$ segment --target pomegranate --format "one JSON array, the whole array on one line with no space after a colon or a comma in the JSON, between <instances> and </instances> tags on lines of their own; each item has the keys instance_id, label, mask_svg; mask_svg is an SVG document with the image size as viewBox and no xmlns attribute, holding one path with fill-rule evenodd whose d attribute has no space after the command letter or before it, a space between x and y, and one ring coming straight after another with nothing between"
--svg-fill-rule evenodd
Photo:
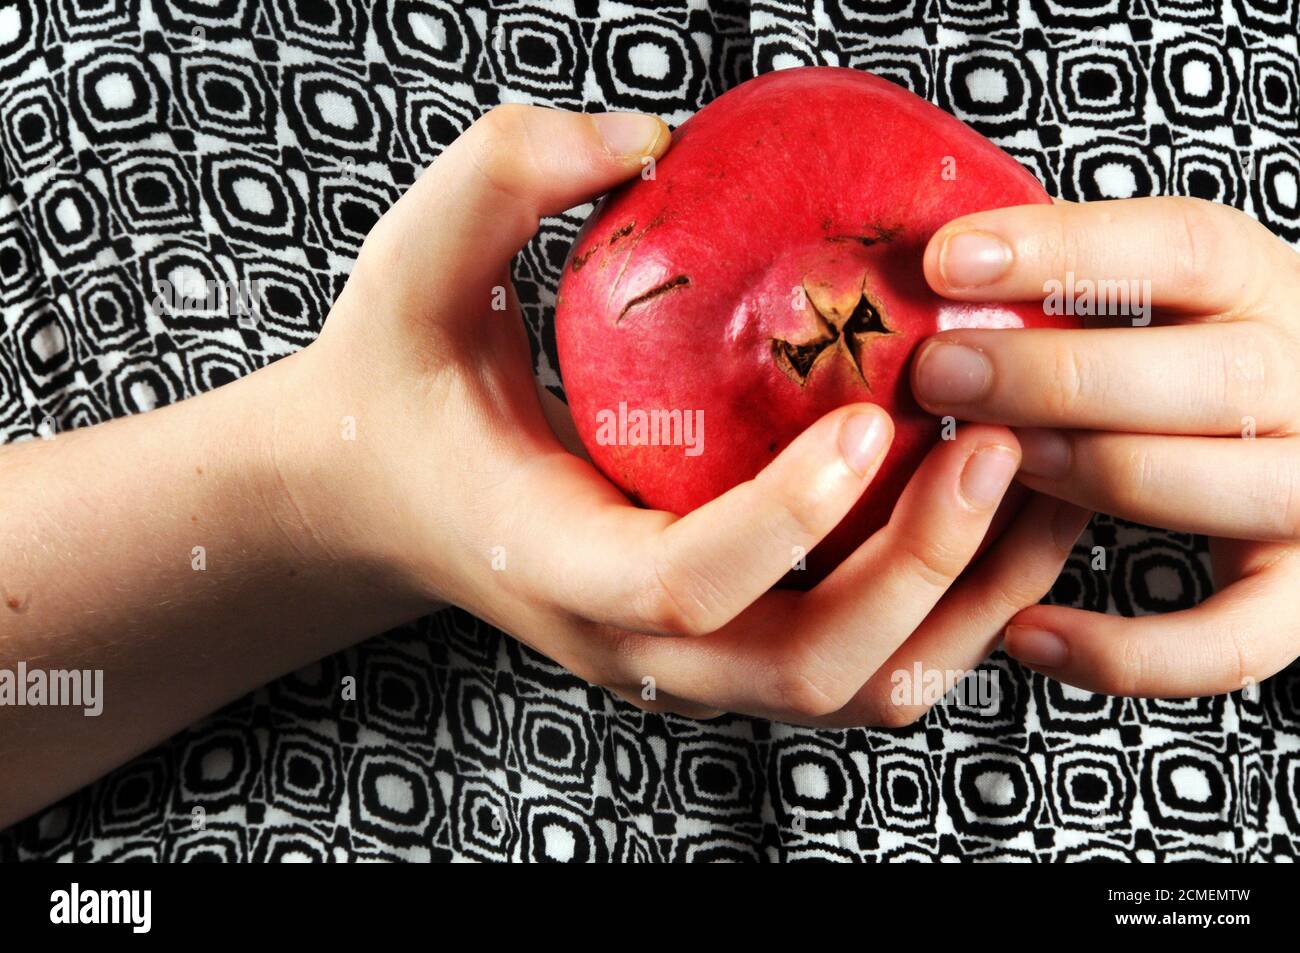
<instances>
[{"instance_id":1,"label":"pomegranate","mask_svg":"<svg viewBox=\"0 0 1300 953\"><path fill-rule=\"evenodd\" d=\"M862 500L786 582L810 586L887 520L910 474L941 434L940 422L920 409L910 393L907 365L919 342L938 330L960 327L1067 326L1073 319L1045 315L1040 305L964 304L937 297L924 280L921 258L928 239L941 225L962 214L997 207L1050 201L1041 186L1017 161L955 118L896 85L861 71L812 66L769 74L746 82L701 110L675 132L672 147L652 171L605 197L583 227L566 262L557 300L556 331L562 377L573 418L594 464L635 502L683 515L754 475L818 417L847 402L870 401L885 407L896 420L896 442Z\"/></svg>"}]
</instances>

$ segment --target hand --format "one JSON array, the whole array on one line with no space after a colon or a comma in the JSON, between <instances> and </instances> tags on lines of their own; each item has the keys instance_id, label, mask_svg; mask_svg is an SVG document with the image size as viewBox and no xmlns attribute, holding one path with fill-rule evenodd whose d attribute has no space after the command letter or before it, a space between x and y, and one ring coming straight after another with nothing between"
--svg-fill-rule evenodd
<instances>
[{"instance_id":1,"label":"hand","mask_svg":"<svg viewBox=\"0 0 1300 953\"><path fill-rule=\"evenodd\" d=\"M1118 281L1127 292L1147 279L1157 321L1082 330L951 331L924 344L914 365L913 391L931 412L1016 427L1024 452L1020 480L1034 490L1144 524L1209 535L1218 593L1193 609L1137 619L1108 616L1063 607L1037 606L1017 614L1006 634L1006 651L1040 672L1087 689L1117 695L1185 697L1246 688L1286 667L1300 652L1300 425L1300 256L1251 218L1229 208L1185 198L1150 199L1010 208L955 219L933 236L924 259L928 281L939 294L966 301L1042 300L1049 282Z\"/></svg>"},{"instance_id":2,"label":"hand","mask_svg":"<svg viewBox=\"0 0 1300 953\"><path fill-rule=\"evenodd\" d=\"M293 359L277 417L276 453L289 499L312 540L343 563L394 566L394 585L429 602L454 602L497 625L581 676L644 708L703 716L732 711L818 724L907 723L928 708L927 700L891 701L891 671L913 667L964 672L986 657L1007 619L1048 590L1089 514L1073 506L1039 497L957 586L1019 464L1018 444L1006 428L974 425L934 450L914 477L891 522L811 592L767 591L789 571L796 546L808 550L837 524L869 483L892 439L892 423L881 408L864 404L840 408L812 426L758 476L684 518L634 507L585 460L562 444L564 408L548 407L535 388L526 333L507 278L511 259L536 230L539 217L567 209L629 177L669 146L668 130L650 117L581 115L512 105L496 109L455 142L375 227L318 340ZM344 419L355 420L355 441L338 439Z\"/></svg>"},{"instance_id":3,"label":"hand","mask_svg":"<svg viewBox=\"0 0 1300 953\"><path fill-rule=\"evenodd\" d=\"M808 429L759 476L684 519L636 508L555 435L566 430L563 408L535 390L525 330L509 287L508 264L545 214L565 209L631 176L669 144L659 120L509 107L494 111L453 144L374 228L317 341L298 353L207 393L146 413L0 448L0 670L82 671L85 704L0 706L0 750L7 773L0 787L0 828L76 789L258 686L451 601L475 612L577 672L648 708L703 714L728 709L820 723L904 722L922 713L931 698L894 695L889 668L965 669L981 661L1013 612L1038 600L1055 578L1084 515L1071 505L1040 498L957 586L951 585L976 550L1020 459L1016 439L1005 427L972 426L935 450L919 469L892 522L811 593L767 592L789 569L794 548L809 549L841 519L869 482L892 438L890 419L870 404L842 407Z\"/></svg>"}]
</instances>

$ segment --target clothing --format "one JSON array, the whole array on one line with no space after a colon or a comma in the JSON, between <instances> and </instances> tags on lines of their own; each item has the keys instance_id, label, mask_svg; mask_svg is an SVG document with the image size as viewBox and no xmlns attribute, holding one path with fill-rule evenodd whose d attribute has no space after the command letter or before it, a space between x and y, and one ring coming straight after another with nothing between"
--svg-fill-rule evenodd
<instances>
[{"instance_id":1,"label":"clothing","mask_svg":"<svg viewBox=\"0 0 1300 953\"><path fill-rule=\"evenodd\" d=\"M1288 242L1300 243L1300 98L1297 0L823 0L807 3L469 3L330 0L331 18L285 0L236 0L220 21L159 0L113 0L88 13L69 0L34 0L0 49L0 306L0 436L9 441L81 426L180 400L245 374L311 341L374 219L479 113L504 100L656 112L674 124L754 72L817 62L877 71L950 110L1021 159L1054 195L1076 200L1160 194L1191 194L1244 208ZM1269 860L1300 852L1300 666L1263 683L1257 697L1125 701L1066 688L997 655L982 667L999 685L993 712L941 705L908 730L814 731L732 716L709 724L639 713L458 609L391 632L267 686L0 836L0 859L160 859L989 860ZM1051 594L1052 601L1130 615L1191 606L1212 592L1205 540L1098 516ZM551 317L560 267L586 209L548 220L516 262L515 279L543 382L559 388ZM145 308L158 282L188 275L213 283L216 305L209 311ZM226 298L241 282L262 288L263 313L252 321ZM341 698L344 677L356 677L356 700Z\"/></svg>"}]
</instances>

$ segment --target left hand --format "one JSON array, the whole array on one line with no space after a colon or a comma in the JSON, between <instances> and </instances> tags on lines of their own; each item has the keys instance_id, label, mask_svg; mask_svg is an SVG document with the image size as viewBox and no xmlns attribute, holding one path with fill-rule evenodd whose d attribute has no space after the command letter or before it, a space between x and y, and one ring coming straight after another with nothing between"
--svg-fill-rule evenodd
<instances>
[{"instance_id":1,"label":"left hand","mask_svg":"<svg viewBox=\"0 0 1300 953\"><path fill-rule=\"evenodd\" d=\"M925 259L926 278L938 294L968 301L1044 300L1050 280L1080 289L1083 281L1150 284L1144 303L1153 319L1109 316L1083 330L957 330L940 333L924 345L913 365L913 390L932 413L1015 427L1024 452L1020 480L1036 491L1143 524L1209 535L1217 593L1191 610L1128 619L1059 606L1035 606L1017 613L1006 630L1005 650L1036 671L1086 689L1123 696L1184 697L1222 693L1248 687L1286 667L1300 652L1300 351L1300 256L1256 221L1229 207L1180 197L1016 207L963 216L945 226L930 240Z\"/></svg>"},{"instance_id":2,"label":"left hand","mask_svg":"<svg viewBox=\"0 0 1300 953\"><path fill-rule=\"evenodd\" d=\"M491 111L453 144L374 227L317 341L275 365L276 400L248 399L238 417L258 421L266 404L276 407L269 456L278 463L272 499L290 538L324 566L316 574L326 590L371 566L389 589L419 606L451 602L489 621L581 677L644 709L703 717L730 711L825 727L911 723L993 649L1007 620L1048 591L1090 514L1042 495L1029 503L975 565L971 565L1019 462L1014 438L1005 427L967 427L952 441L939 441L912 476L890 520L827 578L807 592L767 591L789 571L795 546L805 552L837 525L868 485L893 436L886 413L866 404L837 409L813 426L754 478L683 518L634 506L584 458L566 407L535 388L525 324L507 288L510 259L536 230L539 217L577 204L636 174L643 156L661 156L669 138L659 123L624 119L509 104ZM270 590L283 593L283 575L262 573ZM598 134L612 121L618 144Z\"/></svg>"}]
</instances>

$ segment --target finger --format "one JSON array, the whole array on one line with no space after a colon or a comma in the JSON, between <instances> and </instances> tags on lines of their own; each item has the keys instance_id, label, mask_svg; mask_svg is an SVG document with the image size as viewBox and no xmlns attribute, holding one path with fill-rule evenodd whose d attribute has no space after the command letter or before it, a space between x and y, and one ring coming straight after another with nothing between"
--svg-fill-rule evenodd
<instances>
[{"instance_id":1,"label":"finger","mask_svg":"<svg viewBox=\"0 0 1300 953\"><path fill-rule=\"evenodd\" d=\"M924 691L937 680L949 687L979 666L999 644L1008 621L1018 612L1039 602L1053 587L1077 539L1092 515L1089 511L1039 494L1027 505L1008 530L939 603L920 626L867 681L848 705L821 722L830 728L869 725L904 727L924 715L936 700ZM916 683L917 672L927 681Z\"/></svg>"},{"instance_id":2,"label":"finger","mask_svg":"<svg viewBox=\"0 0 1300 953\"><path fill-rule=\"evenodd\" d=\"M1260 224L1230 207L1188 198L1158 197L1116 201L1019 206L976 213L949 222L930 239L924 258L925 274L932 288L943 296L964 300L1043 300L1051 282L1100 282L1122 282L1124 287L1106 286L1115 293L1137 291L1147 305L1198 315L1236 316L1252 313L1276 285L1276 268L1284 259L1290 272L1296 271L1295 254Z\"/></svg>"},{"instance_id":3,"label":"finger","mask_svg":"<svg viewBox=\"0 0 1300 953\"><path fill-rule=\"evenodd\" d=\"M1008 653L1036 671L1087 690L1121 696L1156 697L1190 697L1235 691L1256 684L1285 667L1297 657L1293 627L1277 620L1294 620L1300 609L1300 593L1294 583L1298 554L1290 547L1258 571L1228 586L1195 608L1166 614L1127 618L1056 606L1035 606L1017 615L1006 631L1005 646Z\"/></svg>"},{"instance_id":4,"label":"finger","mask_svg":"<svg viewBox=\"0 0 1300 953\"><path fill-rule=\"evenodd\" d=\"M640 691L630 689L610 688L609 691L626 703L642 711L657 714L672 714L695 720L712 720L725 715L724 711L703 706L667 693L656 691L652 697L646 697L644 690Z\"/></svg>"},{"instance_id":5,"label":"finger","mask_svg":"<svg viewBox=\"0 0 1300 953\"><path fill-rule=\"evenodd\" d=\"M835 410L798 437L781 455L756 476L668 527L655 542L655 579L658 584L640 610L661 631L703 634L714 632L787 574L801 555L813 549L845 517L875 475L893 439L893 424L887 413L873 404L858 404Z\"/></svg>"},{"instance_id":6,"label":"finger","mask_svg":"<svg viewBox=\"0 0 1300 953\"><path fill-rule=\"evenodd\" d=\"M640 170L643 160L661 156L671 141L666 125L655 117L631 113L584 114L509 103L492 109L452 143L376 225L362 250L361 260L382 265L378 270L388 278L402 274L406 291L413 295L451 291L470 289L476 294L492 284L501 266L533 236L541 216L556 214L611 189Z\"/></svg>"},{"instance_id":7,"label":"finger","mask_svg":"<svg viewBox=\"0 0 1300 953\"><path fill-rule=\"evenodd\" d=\"M1016 426L1063 427L1143 433L1223 435L1241 433L1244 421L1251 420L1257 433L1270 433L1294 425L1294 408L1300 404L1300 388L1295 371L1300 352L1289 338L1262 322L1245 321L1222 324L1076 330L1036 329L946 331L926 341L913 364L912 387L919 403L935 415Z\"/></svg>"},{"instance_id":8,"label":"finger","mask_svg":"<svg viewBox=\"0 0 1300 953\"><path fill-rule=\"evenodd\" d=\"M1020 455L1014 436L1002 427L972 426L960 429L956 439L939 443L918 469L901 496L889 522L811 593L811 610L826 613L822 617L852 643L871 641L870 655L859 655L861 662L871 661L863 675L873 671L917 626L972 559L1017 468ZM876 607L866 629L876 637L862 640L863 621L855 616L869 606ZM870 589L871 599L865 602L856 593Z\"/></svg>"},{"instance_id":9,"label":"finger","mask_svg":"<svg viewBox=\"0 0 1300 953\"><path fill-rule=\"evenodd\" d=\"M809 551L846 516L876 472L893 438L890 417L876 405L856 404L837 409L812 425L756 476L682 518L620 505L565 506L568 496L554 481L540 481L533 524L535 575L545 597L587 619L633 631L679 635L703 635L722 627L790 571L795 553Z\"/></svg>"},{"instance_id":10,"label":"finger","mask_svg":"<svg viewBox=\"0 0 1300 953\"><path fill-rule=\"evenodd\" d=\"M1234 438L1139 435L1080 431L1028 429L1017 431L1023 451L1019 480L1032 489L1129 520L1177 531L1232 538L1285 541L1300 538L1300 452L1295 437Z\"/></svg>"},{"instance_id":11,"label":"finger","mask_svg":"<svg viewBox=\"0 0 1300 953\"><path fill-rule=\"evenodd\" d=\"M890 521L823 582L809 593L771 592L714 635L700 640L647 640L636 644L636 672L655 674L668 690L708 706L803 724L836 712L851 700L863 683L921 622L975 553L1019 461L1011 432L990 427L969 427L932 449L905 489Z\"/></svg>"}]
</instances>

